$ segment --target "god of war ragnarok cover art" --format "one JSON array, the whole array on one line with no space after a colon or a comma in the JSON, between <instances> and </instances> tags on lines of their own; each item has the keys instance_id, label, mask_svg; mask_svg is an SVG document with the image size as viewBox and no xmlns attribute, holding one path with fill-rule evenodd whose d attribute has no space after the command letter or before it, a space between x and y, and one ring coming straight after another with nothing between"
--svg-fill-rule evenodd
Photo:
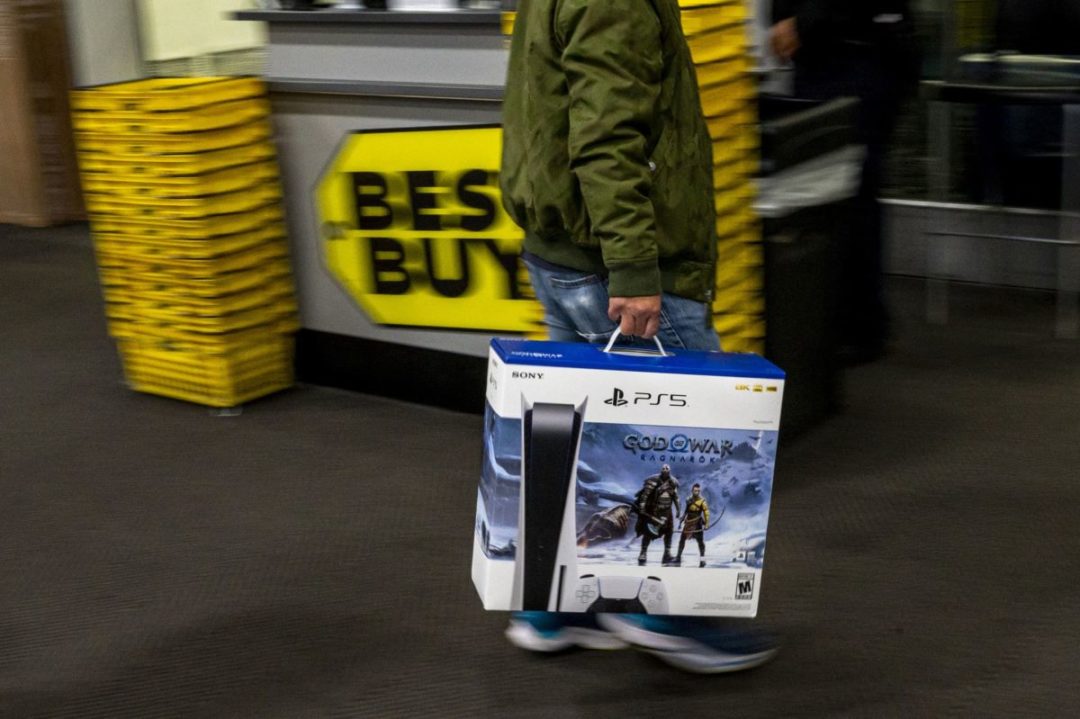
<instances>
[{"instance_id":1,"label":"god of war ragnarok cover art","mask_svg":"<svg viewBox=\"0 0 1080 719\"><path fill-rule=\"evenodd\" d=\"M679 428L621 424L585 423L577 465L576 512L579 564L624 564L694 567L762 567L779 432L723 429ZM489 407L485 417L484 455L478 500L476 530L486 556L513 561L515 555L521 468L521 420L498 418Z\"/></svg>"}]
</instances>

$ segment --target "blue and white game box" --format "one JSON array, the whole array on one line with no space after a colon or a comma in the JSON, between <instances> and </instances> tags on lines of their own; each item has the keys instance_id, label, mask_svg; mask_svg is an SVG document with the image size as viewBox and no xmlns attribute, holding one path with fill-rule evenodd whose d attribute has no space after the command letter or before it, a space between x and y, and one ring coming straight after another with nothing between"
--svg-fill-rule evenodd
<instances>
[{"instance_id":1,"label":"blue and white game box","mask_svg":"<svg viewBox=\"0 0 1080 719\"><path fill-rule=\"evenodd\" d=\"M472 578L487 610L602 611L701 616L754 617L758 612L785 377L781 370L758 355L669 350L666 355L640 350L606 352L601 346L498 338L491 343L484 424L483 461L477 501Z\"/></svg>"}]
</instances>

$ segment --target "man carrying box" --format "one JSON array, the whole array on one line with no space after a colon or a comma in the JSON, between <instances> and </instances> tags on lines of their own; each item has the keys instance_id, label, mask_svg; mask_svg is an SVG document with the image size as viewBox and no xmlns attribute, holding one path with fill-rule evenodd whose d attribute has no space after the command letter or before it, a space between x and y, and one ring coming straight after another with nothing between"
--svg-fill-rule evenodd
<instances>
[{"instance_id":1,"label":"man carrying box","mask_svg":"<svg viewBox=\"0 0 1080 719\"><path fill-rule=\"evenodd\" d=\"M709 307L715 280L716 244L711 143L701 110L695 74L675 0L522 0L512 41L504 108L503 201L511 217L525 230L524 258L552 340L571 342L603 342L617 329L624 335L659 339L674 348L720 350ZM634 644L675 665L699 672L726 672L758 666L776 654L771 643L697 619L659 616L519 612L514 615L507 633L512 642L527 649L549 651L571 647L614 648Z\"/></svg>"}]
</instances>

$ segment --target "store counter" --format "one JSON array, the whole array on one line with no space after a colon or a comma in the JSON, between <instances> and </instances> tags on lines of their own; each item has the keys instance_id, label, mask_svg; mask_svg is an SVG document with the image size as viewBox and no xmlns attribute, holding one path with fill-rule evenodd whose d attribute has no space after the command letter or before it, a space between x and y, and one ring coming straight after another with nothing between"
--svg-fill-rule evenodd
<instances>
[{"instance_id":1,"label":"store counter","mask_svg":"<svg viewBox=\"0 0 1080 719\"><path fill-rule=\"evenodd\" d=\"M327 201L327 175L360 177L340 162L359 131L498 124L508 55L497 11L404 12L360 10L283 11L238 11L234 19L267 22L269 33L267 73L277 134L303 330L298 340L298 370L301 380L383 393L397 387L395 394L432 404L475 409L481 406L487 344L500 327L455 330L453 319L428 322L416 316L426 304L416 296L407 315L395 309L407 300L399 295L438 282L434 275L470 279L462 264L473 262L473 285L479 275L498 282L498 241L504 249L513 240L497 233L469 245L458 260L438 233L418 254L440 270L425 278L395 266L395 239L371 238L371 251L356 249L361 261L376 265L350 275L348 253L338 252L327 232L350 223L332 221L334 199ZM411 175L408 193L428 214L416 210L417 227L400 229L397 238L426 227L439 212L433 198L444 190L413 186ZM459 203L484 206L484 189L458 180ZM372 282L386 289L390 311L364 300ZM456 288L448 281L446 295L466 299L474 294L474 287ZM497 160L488 159L484 180L497 184ZM436 152L431 154L432 169L449 178ZM366 210L349 208L353 221ZM378 192L358 184L351 190ZM462 147L447 147L448 152L464 153ZM379 200L366 195L378 212ZM419 247L409 246L409 257L416 255ZM372 152L359 146L353 155Z\"/></svg>"}]
</instances>

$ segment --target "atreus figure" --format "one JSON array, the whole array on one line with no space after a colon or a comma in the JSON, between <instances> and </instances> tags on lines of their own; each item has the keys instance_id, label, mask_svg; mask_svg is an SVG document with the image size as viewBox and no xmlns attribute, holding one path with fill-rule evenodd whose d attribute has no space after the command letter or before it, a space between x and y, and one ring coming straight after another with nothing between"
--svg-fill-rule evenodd
<instances>
[{"instance_id":1,"label":"atreus figure","mask_svg":"<svg viewBox=\"0 0 1080 719\"><path fill-rule=\"evenodd\" d=\"M701 484L694 484L692 488L692 495L687 502L683 526L675 563L681 563L684 549L688 538L696 539L700 554L700 567L705 567L705 531L709 525L709 510L707 502L701 494Z\"/></svg>"}]
</instances>

